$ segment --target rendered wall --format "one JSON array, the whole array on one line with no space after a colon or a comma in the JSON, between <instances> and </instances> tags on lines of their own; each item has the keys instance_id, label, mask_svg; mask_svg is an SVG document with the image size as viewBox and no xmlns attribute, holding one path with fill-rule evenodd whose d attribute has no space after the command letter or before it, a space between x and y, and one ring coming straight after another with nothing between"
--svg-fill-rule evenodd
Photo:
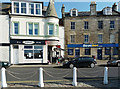
<instances>
[{"instance_id":1,"label":"rendered wall","mask_svg":"<svg viewBox=\"0 0 120 89\"><path fill-rule=\"evenodd\" d=\"M8 44L9 42L9 16L5 15L0 15L0 61L9 61L9 46L3 46L3 44Z\"/></svg>"}]
</instances>

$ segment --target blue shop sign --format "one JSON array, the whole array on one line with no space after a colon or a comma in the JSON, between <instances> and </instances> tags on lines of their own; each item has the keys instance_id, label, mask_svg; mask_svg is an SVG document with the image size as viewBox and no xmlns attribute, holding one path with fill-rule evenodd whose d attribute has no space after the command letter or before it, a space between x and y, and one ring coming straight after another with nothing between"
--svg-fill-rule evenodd
<instances>
[{"instance_id":1,"label":"blue shop sign","mask_svg":"<svg viewBox=\"0 0 120 89\"><path fill-rule=\"evenodd\" d=\"M75 47L73 48L82 47L119 47L119 44L68 44L67 47L70 48Z\"/></svg>"}]
</instances>

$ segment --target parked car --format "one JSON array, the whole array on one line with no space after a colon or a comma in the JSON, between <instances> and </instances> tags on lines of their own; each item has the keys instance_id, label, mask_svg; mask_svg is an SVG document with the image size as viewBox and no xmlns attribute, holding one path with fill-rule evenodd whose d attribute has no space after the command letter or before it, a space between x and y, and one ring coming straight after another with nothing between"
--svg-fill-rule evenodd
<instances>
[{"instance_id":1,"label":"parked car","mask_svg":"<svg viewBox=\"0 0 120 89\"><path fill-rule=\"evenodd\" d=\"M107 63L108 66L120 66L120 59L118 60L109 60Z\"/></svg>"},{"instance_id":2,"label":"parked car","mask_svg":"<svg viewBox=\"0 0 120 89\"><path fill-rule=\"evenodd\" d=\"M4 62L6 61L2 62L4 61L0 61L0 68L5 67L3 68L8 68L10 66L9 62Z\"/></svg>"},{"instance_id":3,"label":"parked car","mask_svg":"<svg viewBox=\"0 0 120 89\"><path fill-rule=\"evenodd\" d=\"M93 59L95 58L92 57L78 57L74 59L74 60L63 63L63 67L71 67L69 68L78 67L89 67L94 68L96 66L94 65L98 63Z\"/></svg>"}]
</instances>

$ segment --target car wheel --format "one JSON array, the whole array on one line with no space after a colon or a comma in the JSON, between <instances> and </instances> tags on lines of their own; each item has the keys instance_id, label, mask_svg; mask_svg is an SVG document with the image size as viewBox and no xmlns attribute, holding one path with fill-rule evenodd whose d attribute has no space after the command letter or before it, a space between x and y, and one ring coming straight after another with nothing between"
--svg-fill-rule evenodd
<instances>
[{"instance_id":1,"label":"car wheel","mask_svg":"<svg viewBox=\"0 0 120 89\"><path fill-rule=\"evenodd\" d=\"M70 64L69 67L72 68L75 66L72 64Z\"/></svg>"},{"instance_id":2,"label":"car wheel","mask_svg":"<svg viewBox=\"0 0 120 89\"><path fill-rule=\"evenodd\" d=\"M93 64L92 62L90 65L91 68L94 68L95 66L94 62Z\"/></svg>"},{"instance_id":3,"label":"car wheel","mask_svg":"<svg viewBox=\"0 0 120 89\"><path fill-rule=\"evenodd\" d=\"M120 63L118 63L117 66L120 67Z\"/></svg>"}]
</instances>

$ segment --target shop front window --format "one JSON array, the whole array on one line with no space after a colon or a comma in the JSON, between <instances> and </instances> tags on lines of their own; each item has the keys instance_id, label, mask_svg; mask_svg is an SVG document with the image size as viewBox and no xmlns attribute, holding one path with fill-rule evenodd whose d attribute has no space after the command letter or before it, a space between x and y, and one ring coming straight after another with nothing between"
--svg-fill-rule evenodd
<instances>
[{"instance_id":1,"label":"shop front window","mask_svg":"<svg viewBox=\"0 0 120 89\"><path fill-rule=\"evenodd\" d=\"M73 55L73 49L68 49L68 55Z\"/></svg>"},{"instance_id":2,"label":"shop front window","mask_svg":"<svg viewBox=\"0 0 120 89\"><path fill-rule=\"evenodd\" d=\"M106 47L105 50L105 55L110 55L111 54L111 50L110 47Z\"/></svg>"},{"instance_id":3,"label":"shop front window","mask_svg":"<svg viewBox=\"0 0 120 89\"><path fill-rule=\"evenodd\" d=\"M33 59L33 50L24 50L24 55L25 59Z\"/></svg>"},{"instance_id":4,"label":"shop front window","mask_svg":"<svg viewBox=\"0 0 120 89\"><path fill-rule=\"evenodd\" d=\"M43 46L24 46L24 58L27 59L42 59L43 57Z\"/></svg>"},{"instance_id":5,"label":"shop front window","mask_svg":"<svg viewBox=\"0 0 120 89\"><path fill-rule=\"evenodd\" d=\"M113 47L113 55L118 55L118 47Z\"/></svg>"}]
</instances>

